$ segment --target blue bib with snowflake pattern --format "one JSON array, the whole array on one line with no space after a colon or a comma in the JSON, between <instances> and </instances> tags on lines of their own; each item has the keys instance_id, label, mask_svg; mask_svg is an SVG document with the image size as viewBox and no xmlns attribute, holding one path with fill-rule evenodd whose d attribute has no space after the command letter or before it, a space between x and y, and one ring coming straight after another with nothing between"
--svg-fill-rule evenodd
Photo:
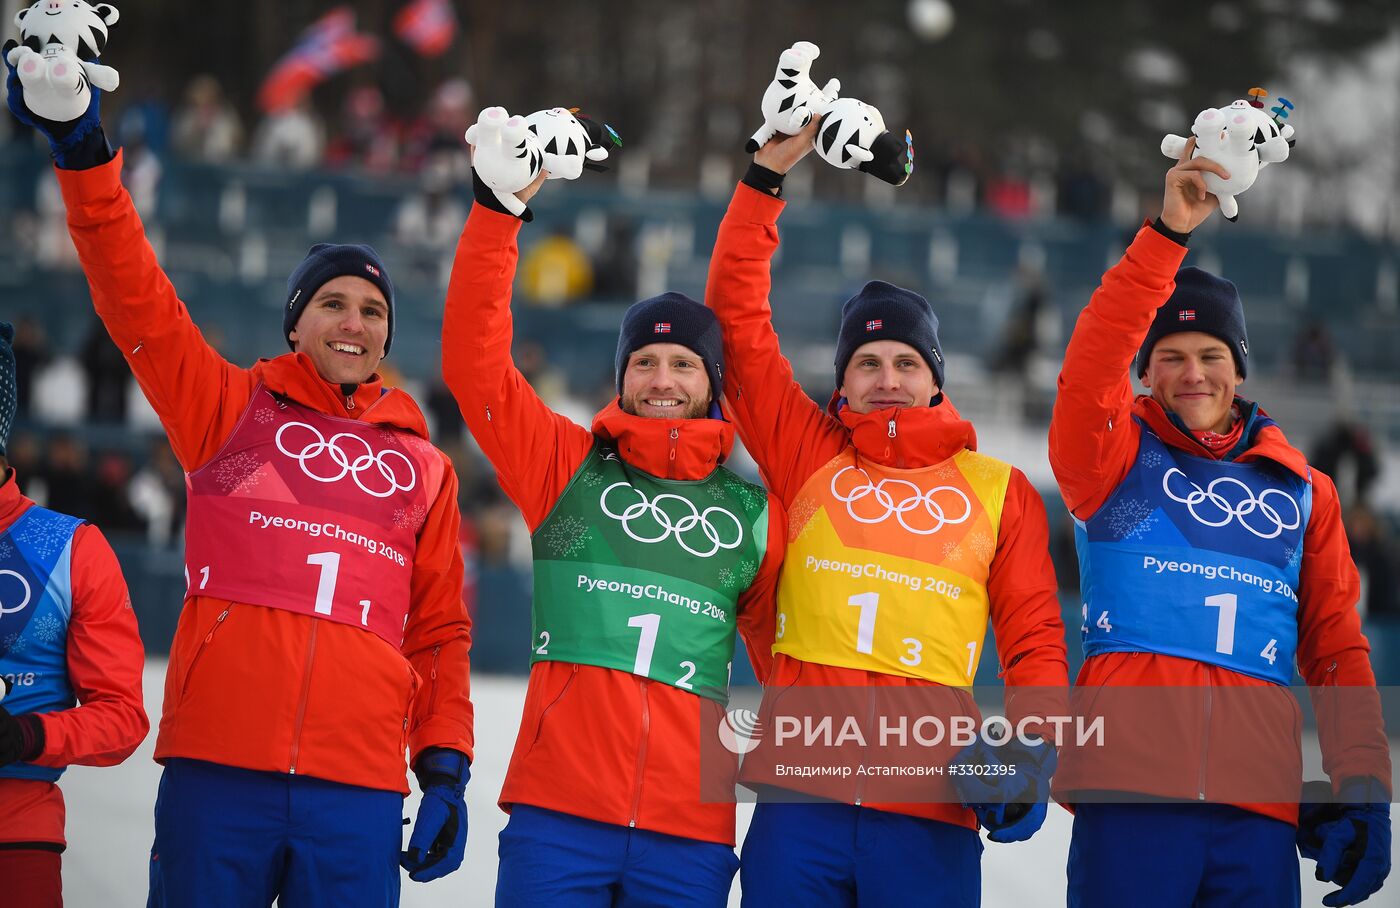
<instances>
[{"instance_id":1,"label":"blue bib with snowflake pattern","mask_svg":"<svg viewBox=\"0 0 1400 908\"><path fill-rule=\"evenodd\" d=\"M1084 621L1081 627L1085 657L1116 651L1149 652L1195 659L1280 684L1291 682L1297 642L1298 588L1303 542L1312 507L1312 484L1271 461L1225 462L1194 456L1167 446L1144 424L1136 463L1102 507L1086 521L1075 521Z\"/></svg>"},{"instance_id":2,"label":"blue bib with snowflake pattern","mask_svg":"<svg viewBox=\"0 0 1400 908\"><path fill-rule=\"evenodd\" d=\"M74 532L84 521L36 506L25 511L0 538L0 673L13 685L2 706L12 714L49 712L71 708L77 703L67 672L67 632L71 611L71 551ZM54 782L61 776L62 769L16 762L0 768L0 777Z\"/></svg>"}]
</instances>

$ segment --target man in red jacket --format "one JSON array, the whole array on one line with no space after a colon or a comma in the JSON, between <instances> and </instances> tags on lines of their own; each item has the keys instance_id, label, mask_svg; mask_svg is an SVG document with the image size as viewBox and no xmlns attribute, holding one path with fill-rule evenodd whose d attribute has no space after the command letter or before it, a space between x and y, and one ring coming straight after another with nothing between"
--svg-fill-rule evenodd
<instances>
[{"instance_id":1,"label":"man in red jacket","mask_svg":"<svg viewBox=\"0 0 1400 908\"><path fill-rule=\"evenodd\" d=\"M1323 900L1329 906L1361 902L1381 886L1389 867L1389 753L1358 613L1358 575L1350 557L1333 480L1312 468L1259 406L1237 394L1250 360L1242 305L1234 284L1196 268L1180 268L1189 236L1218 207L1201 174L1227 175L1218 163L1191 156L1194 138L1167 177L1161 217L1141 230L1082 312L1066 354L1050 431L1050 457L1066 503L1075 518L1084 596L1084 664L1078 683L1107 722L1103 748L1067 752L1056 780L1057 797L1077 804L1068 875L1071 906L1276 906L1300 904L1297 846L1318 862L1318 875L1344 887ZM1300 716L1290 689L1294 663L1313 691L1325 768L1332 779L1333 803L1307 808L1299 828ZM1133 360L1149 395L1134 397L1129 373Z\"/></svg>"},{"instance_id":2,"label":"man in red jacket","mask_svg":"<svg viewBox=\"0 0 1400 908\"><path fill-rule=\"evenodd\" d=\"M444 316L443 373L471 432L496 469L500 486L520 509L532 534L534 573L532 666L519 735L499 802L512 816L501 836L496 906L609 905L724 906L736 868L734 804L702 798L702 781L717 778L732 796L734 762L701 750L724 722L736 628L744 634L757 673L764 675L772 632L772 589L782 554L784 512L767 494L723 467L734 433L717 406L724 378L718 326L708 309L676 292L634 304L623 319L615 362L618 397L585 428L550 410L512 363L511 289L518 259L517 236L521 224L477 178L476 199L457 248ZM517 196L528 202L545 176Z\"/></svg>"},{"instance_id":3,"label":"man in red jacket","mask_svg":"<svg viewBox=\"0 0 1400 908\"><path fill-rule=\"evenodd\" d=\"M398 904L400 862L416 880L433 879L460 866L466 837L464 790L473 743L468 683L469 620L462 602L457 482L449 459L428 442L424 418L408 394L383 386L376 369L393 341L394 295L386 268L370 247L317 245L291 276L283 306L283 333L292 352L245 369L225 361L202 337L155 258L97 117L98 91L85 115L69 124L41 120L28 111L12 73L10 108L49 137L72 236L99 314L163 425L187 476L186 598L172 646L155 757L165 765L156 810L150 877L152 905ZM424 796L407 850L400 856L407 747Z\"/></svg>"},{"instance_id":4,"label":"man in red jacket","mask_svg":"<svg viewBox=\"0 0 1400 908\"><path fill-rule=\"evenodd\" d=\"M15 363L11 347L13 326L0 322L0 702L0 878L6 904L18 908L55 908L62 905L61 855L64 850L65 806L57 781L66 767L75 764L107 766L123 762L143 740L149 728L142 698L143 649L121 568L100 530L84 521L40 507L18 490L18 478L4 456L16 405Z\"/></svg>"},{"instance_id":5,"label":"man in red jacket","mask_svg":"<svg viewBox=\"0 0 1400 908\"><path fill-rule=\"evenodd\" d=\"M724 390L744 443L790 516L786 559L779 589L774 667L766 682L763 725L770 729L795 709L823 710L858 701L846 714L858 721L894 710L942 720L978 715L965 687L972 684L990 616L1008 689L1007 714L1013 724L1059 712L1067 679L1065 648L1043 502L1020 470L976 451L975 432L943 392L944 362L931 305L914 292L874 280L844 305L835 364L836 391L825 410L812 402L797 383L769 321L770 260L777 247L783 175L811 150L818 121L796 136L770 142L758 151L719 229L705 297L720 319L730 374ZM1055 749L1028 733L996 753L979 741L962 753L948 745L903 748L927 767L955 763L946 775L923 776L918 787L882 786L856 773L851 784L797 783L782 764L777 738L765 738L745 763L744 779L760 788L760 799L741 854L744 904L973 906L980 902L980 822L997 842L1029 838L1044 819ZM959 776L956 769L973 764L1006 772L989 785L987 776ZM829 803L785 803L794 788Z\"/></svg>"}]
</instances>

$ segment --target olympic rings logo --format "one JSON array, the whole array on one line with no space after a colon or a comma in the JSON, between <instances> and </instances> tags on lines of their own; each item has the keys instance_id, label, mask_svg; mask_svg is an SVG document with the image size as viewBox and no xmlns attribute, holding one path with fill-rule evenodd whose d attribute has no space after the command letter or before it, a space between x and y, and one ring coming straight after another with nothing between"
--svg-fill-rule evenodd
<instances>
[{"instance_id":1,"label":"olympic rings logo","mask_svg":"<svg viewBox=\"0 0 1400 908\"><path fill-rule=\"evenodd\" d=\"M912 481L894 478L885 478L873 484L868 474L860 467L846 466L834 475L831 485L831 493L836 499L845 503L848 514L852 519L865 524L879 524L893 515L904 529L917 535L933 535L947 525L962 524L972 516L972 504L963 491L953 486L938 486L925 492ZM865 480L863 484L852 489L849 494L842 494L838 489L839 478L849 470L856 470ZM905 514L921 508L936 522L931 528L917 528L906 521ZM878 516L868 517L857 514L855 504L869 497L884 510ZM951 504L955 501L961 501L963 513L953 518L935 498L941 492L951 493L953 499L945 499ZM906 487L909 493L897 502L889 488Z\"/></svg>"},{"instance_id":2,"label":"olympic rings logo","mask_svg":"<svg viewBox=\"0 0 1400 908\"><path fill-rule=\"evenodd\" d=\"M684 550L695 557L708 558L720 551L736 549L744 539L743 526L737 517L721 507L713 506L700 512L690 500L675 494L661 494L652 499L625 481L618 481L607 487L600 497L599 504L604 514L620 522L624 531L634 541L647 544L658 543L673 535ZM628 504L618 513L609 506L609 495L619 488L629 490L637 496L637 500ZM660 531L658 535L651 536L641 535L633 529L633 522L646 514ZM668 499L677 501L688 512L675 519L660 505ZM732 534L721 533L721 528L711 521L712 515L720 515L733 525ZM707 542L701 544L693 532L698 529ZM732 541L725 540L731 534ZM687 533L692 540L687 542Z\"/></svg>"},{"instance_id":3,"label":"olympic rings logo","mask_svg":"<svg viewBox=\"0 0 1400 908\"><path fill-rule=\"evenodd\" d=\"M328 441L316 427L302 422L292 421L281 426L276 433L275 441L279 451L298 462L304 474L315 481L326 483L336 482L349 474L357 486L365 493L377 498L386 498L398 491L409 491L416 486L416 472L411 460L401 452L394 450L375 451L366 440L355 434L346 432L336 433ZM296 452L288 449L283 442L283 434L294 427L308 430L315 437ZM307 464L323 453L327 454L339 471L329 476L320 475ZM384 489L370 488L360 476L371 469L370 478L376 473L389 486ZM342 438L362 446L365 452L353 458L340 445ZM391 458L397 458L408 472L406 481L400 481L400 471L389 464ZM381 485L377 480L372 485Z\"/></svg>"},{"instance_id":4,"label":"olympic rings logo","mask_svg":"<svg viewBox=\"0 0 1400 908\"><path fill-rule=\"evenodd\" d=\"M1174 501L1185 504L1192 517L1201 524L1212 527L1223 527L1237 518L1241 526L1259 538L1270 539L1277 537L1285 530L1295 530L1301 525L1302 518L1300 506L1286 491L1270 488L1265 490L1256 497L1251 489L1241 480L1227 476L1215 478L1205 489L1188 479L1180 469L1173 467L1164 474L1162 485L1164 493ZM1222 486L1239 486L1245 496L1234 505L1216 489ZM1185 497L1178 496L1169 485L1173 475L1180 475L1192 487ZM1256 511L1272 525L1272 531L1265 532L1255 528L1245 518ZM1196 506L1206 501L1222 515L1220 519L1208 519L1197 512ZM1284 502L1294 513L1287 519L1279 512ZM1268 504L1270 496L1275 496L1279 507Z\"/></svg>"},{"instance_id":5,"label":"olympic rings logo","mask_svg":"<svg viewBox=\"0 0 1400 908\"><path fill-rule=\"evenodd\" d=\"M20 612L28 605L32 597L32 589L24 576L13 570L0 570L0 577L7 576L13 577L19 581L24 591L23 599L18 606L6 607L4 603L0 600L0 616Z\"/></svg>"}]
</instances>

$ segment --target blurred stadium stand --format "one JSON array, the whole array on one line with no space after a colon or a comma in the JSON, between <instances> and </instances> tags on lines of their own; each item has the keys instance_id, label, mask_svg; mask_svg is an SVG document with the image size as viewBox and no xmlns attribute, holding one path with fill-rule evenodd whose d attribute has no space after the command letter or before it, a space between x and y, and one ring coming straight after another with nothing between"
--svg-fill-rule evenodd
<instances>
[{"instance_id":1,"label":"blurred stadium stand","mask_svg":"<svg viewBox=\"0 0 1400 908\"><path fill-rule=\"evenodd\" d=\"M1021 466L1046 496L1053 526L1067 521L1044 458L1045 434L1060 352L1102 271L1119 257L1131 234L1114 224L1050 219L1008 221L984 214L955 215L933 209L850 206L799 200L790 204L781 224L783 244L774 270L775 326L808 391L823 401L831 386L831 358L841 302L865 280L877 277L923 290L935 304L949 361L949 394L978 427L984 448ZM242 165L203 165L168 162L147 232L193 318L234 362L245 364L286 350L279 328L285 278L312 241L367 242L378 248L394 275L398 293L397 330L391 364L418 390L431 383L437 370L443 289L452 251L406 244L394 227L399 206L419 190L411 177L367 177L344 171L285 173ZM1217 219L1192 240L1192 261L1235 280L1247 304L1251 350L1249 396L1260 401L1304 450L1343 415L1363 423L1384 450L1400 440L1400 248L1346 232L1285 235ZM636 293L595 295L562 306L538 307L516 300L516 336L536 341L579 399L588 400L609 377L620 313L632 300L670 287L701 299L711 245L726 200L582 184L548 188L535 206L537 221L521 234L525 249L557 230L595 251L603 233L622 224ZM86 282L74 265L41 267L33 238L49 218L39 197L49 164L46 157L14 142L0 147L0 210L11 213L0 249L0 289L7 319L28 312L42 321L55 354L74 355L92 326ZM479 568L475 664L481 670L525 671L529 573L500 562ZM173 632L184 584L180 554L130 539L116 543L151 651L164 650ZM1010 379L991 368L1018 298L1017 273L1039 273L1048 292L1040 347L1023 380ZM158 430L81 423L62 427L96 450L122 449L140 466ZM1301 326L1313 320L1326 326L1339 362L1319 377L1302 377L1291 359ZM1400 615L1369 615L1366 622L1379 679L1400 685ZM1391 458L1376 499L1393 539L1400 538L1400 460ZM1066 592L1064 610L1072 660L1078 664L1079 601ZM995 683L996 660L984 660L978 683ZM31 422L20 427L43 437L55 428Z\"/></svg>"}]
</instances>

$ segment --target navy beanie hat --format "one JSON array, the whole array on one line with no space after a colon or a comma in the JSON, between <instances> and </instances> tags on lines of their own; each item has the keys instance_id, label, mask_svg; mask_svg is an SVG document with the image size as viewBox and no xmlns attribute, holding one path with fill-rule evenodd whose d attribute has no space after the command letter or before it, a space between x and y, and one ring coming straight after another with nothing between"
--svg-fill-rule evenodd
<instances>
[{"instance_id":1,"label":"navy beanie hat","mask_svg":"<svg viewBox=\"0 0 1400 908\"><path fill-rule=\"evenodd\" d=\"M720 328L716 317L710 309L681 293L668 291L662 294L633 304L624 315L618 342L615 364L615 374L618 393L622 393L624 374L629 356L638 349L654 343L673 343L689 348L701 357L710 380L713 401L718 402L723 394L723 352Z\"/></svg>"},{"instance_id":2,"label":"navy beanie hat","mask_svg":"<svg viewBox=\"0 0 1400 908\"><path fill-rule=\"evenodd\" d=\"M1248 345L1243 307L1236 286L1230 281L1213 275L1196 267L1184 267L1177 272L1175 290L1158 311L1137 356L1137 373L1139 378L1145 376L1153 346L1167 335L1184 332L1202 332L1219 338L1231 350L1240 376L1245 377L1247 373Z\"/></svg>"},{"instance_id":3,"label":"navy beanie hat","mask_svg":"<svg viewBox=\"0 0 1400 908\"><path fill-rule=\"evenodd\" d=\"M836 387L843 387L845 369L857 349L866 343L879 340L902 341L917 350L929 365L941 390L944 383L944 362L937 332L938 320L929 302L921 295L883 281L874 280L869 282L843 305L835 361Z\"/></svg>"},{"instance_id":4,"label":"navy beanie hat","mask_svg":"<svg viewBox=\"0 0 1400 908\"><path fill-rule=\"evenodd\" d=\"M11 344L14 336L14 326L7 322L0 322L0 456L6 456L6 451L16 412L17 404L16 366Z\"/></svg>"},{"instance_id":5,"label":"navy beanie hat","mask_svg":"<svg viewBox=\"0 0 1400 908\"><path fill-rule=\"evenodd\" d=\"M312 246L306 257L289 276L283 326L284 336L294 348L289 336L309 301L323 284L339 276L354 276L368 280L380 289L388 305L388 332L383 353L388 354L394 331L394 294L387 270L379 256L371 246L359 244L322 244Z\"/></svg>"}]
</instances>

